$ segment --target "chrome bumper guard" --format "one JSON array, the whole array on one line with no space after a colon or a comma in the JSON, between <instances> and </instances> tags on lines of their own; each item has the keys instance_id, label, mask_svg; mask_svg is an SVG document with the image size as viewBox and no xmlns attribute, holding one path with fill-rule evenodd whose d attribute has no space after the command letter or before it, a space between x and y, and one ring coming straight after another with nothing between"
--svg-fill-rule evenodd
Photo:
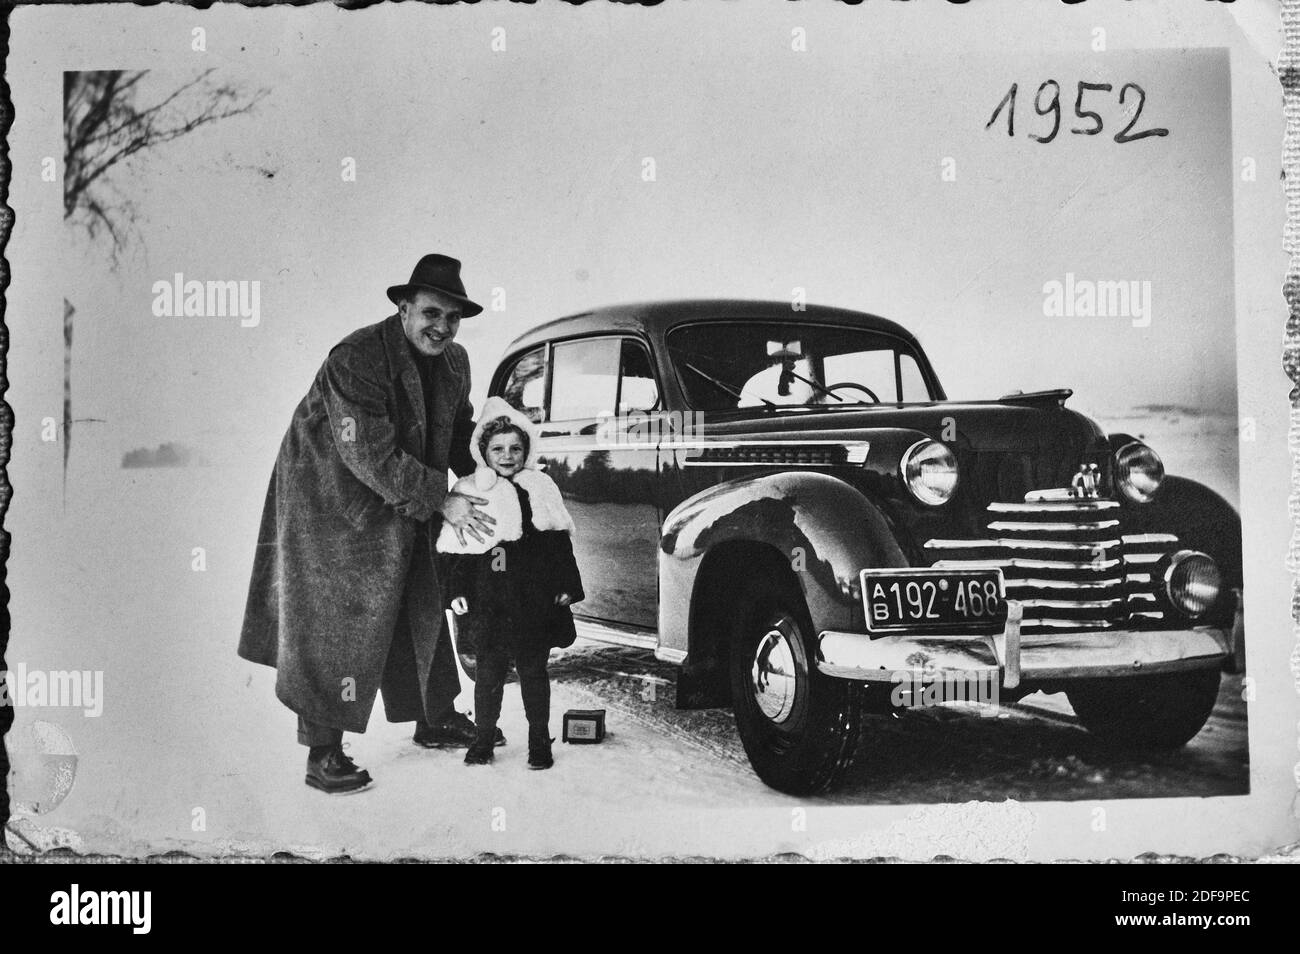
<instances>
[{"instance_id":1,"label":"chrome bumper guard","mask_svg":"<svg viewBox=\"0 0 1300 954\"><path fill-rule=\"evenodd\" d=\"M904 678L925 679L953 672L998 679L1001 688L1014 689L1021 685L1068 679L1130 676L1191 669L1220 667L1233 650L1230 633L1217 627L1201 626L1175 630L1112 630L1021 635L1022 608L1019 601L1008 600L1008 619L1002 632L982 635L898 634L872 639L865 633L826 631L820 634L817 668L828 676L870 682L894 683Z\"/></svg>"}]
</instances>

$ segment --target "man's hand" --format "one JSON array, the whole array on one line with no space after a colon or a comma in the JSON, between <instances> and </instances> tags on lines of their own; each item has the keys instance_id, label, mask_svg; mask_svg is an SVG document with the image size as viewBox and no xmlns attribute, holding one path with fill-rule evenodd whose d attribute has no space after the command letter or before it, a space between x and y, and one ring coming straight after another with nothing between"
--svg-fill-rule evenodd
<instances>
[{"instance_id":1,"label":"man's hand","mask_svg":"<svg viewBox=\"0 0 1300 954\"><path fill-rule=\"evenodd\" d=\"M466 534L481 543L494 534L491 528L495 523L495 519L478 508L489 503L486 499L457 492L452 492L447 495L444 501L442 512L444 518L452 527L461 545L466 545Z\"/></svg>"},{"instance_id":2,"label":"man's hand","mask_svg":"<svg viewBox=\"0 0 1300 954\"><path fill-rule=\"evenodd\" d=\"M570 605L572 598L570 594L561 592L555 596L555 605L563 607Z\"/></svg>"},{"instance_id":3,"label":"man's hand","mask_svg":"<svg viewBox=\"0 0 1300 954\"><path fill-rule=\"evenodd\" d=\"M454 613L459 616L464 615L468 612L468 605L465 597L458 597L451 601L451 607Z\"/></svg>"}]
</instances>

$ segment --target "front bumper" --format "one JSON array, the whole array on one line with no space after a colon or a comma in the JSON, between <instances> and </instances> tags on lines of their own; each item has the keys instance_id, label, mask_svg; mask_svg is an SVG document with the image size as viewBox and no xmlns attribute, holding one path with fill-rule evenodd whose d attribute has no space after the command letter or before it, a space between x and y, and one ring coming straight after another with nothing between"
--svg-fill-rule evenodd
<instances>
[{"instance_id":1,"label":"front bumper","mask_svg":"<svg viewBox=\"0 0 1300 954\"><path fill-rule=\"evenodd\" d=\"M1021 636L1018 604L1009 600L1008 622L1002 632L988 635L898 634L872 639L863 633L825 631L820 634L817 667L825 675L859 681L889 683L905 679L924 680L952 673L996 680L1005 689L1064 680L1119 677L1223 666L1234 650L1230 633L1218 627L1202 626L1171 630L1107 630Z\"/></svg>"}]
</instances>

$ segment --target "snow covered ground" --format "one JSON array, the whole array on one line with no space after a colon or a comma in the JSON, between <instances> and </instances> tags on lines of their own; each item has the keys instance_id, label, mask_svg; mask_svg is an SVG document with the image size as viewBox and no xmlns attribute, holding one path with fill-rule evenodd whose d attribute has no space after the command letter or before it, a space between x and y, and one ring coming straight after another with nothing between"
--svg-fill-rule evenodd
<instances>
[{"instance_id":1,"label":"snow covered ground","mask_svg":"<svg viewBox=\"0 0 1300 954\"><path fill-rule=\"evenodd\" d=\"M15 454L11 576L13 625L8 662L46 670L103 671L103 714L93 718L71 708L18 708L13 742L29 739L37 721L58 727L76 752L75 782L56 808L19 822L38 845L62 841L81 850L141 854L173 848L202 853L291 851L372 858L461 856L477 852L654 855L677 852L698 833L734 827L736 853L793 846L791 809L811 804L764 788L745 765L724 714L636 717L646 678L619 685L593 678L557 678L553 703L553 735L566 708L630 702L611 711L609 740L595 747L556 746L557 764L550 772L527 771L525 727L516 686L508 687L502 725L511 741L491 767L467 768L459 751L426 751L409 744L410 726L388 725L377 710L365 736L349 736L350 753L376 777L372 790L344 798L323 797L302 784L304 750L295 743L293 716L273 697L273 672L237 659L235 649L269 461L173 469L96 468L87 461L120 459L120 448L98 447L89 427L73 456L66 506L57 493L37 489L57 473L56 448L44 462ZM942 799L1080 797L1073 789L1036 796L1020 776L1038 771L1026 747L1042 743L1044 758L1060 762L1078 730L1059 725L1036 728L1019 715L1013 730L987 728L995 721L963 716L966 734L989 755L953 761L934 718L888 743L908 753L918 738L930 739L917 760L944 760L958 769L925 784ZM1228 794L1246 786L1244 722L1188 763L1088 766L1081 783L1096 798L1142 794L1142 773L1169 773L1162 793ZM1170 471L1202 478L1236 503L1235 422L1170 414L1149 414L1136 426L1164 456ZM909 781L918 773L896 761L878 790L866 781L831 801L864 803L934 801ZM30 773L11 780L17 801L41 799L41 780ZM997 763L992 784L963 788L962 776ZM473 708L467 691L459 708Z\"/></svg>"},{"instance_id":2,"label":"snow covered ground","mask_svg":"<svg viewBox=\"0 0 1300 954\"><path fill-rule=\"evenodd\" d=\"M508 686L501 725L511 741L491 767L464 767L461 751L426 751L409 743L411 725L389 725L378 708L365 735L349 736L350 754L377 779L371 790L344 798L325 798L302 784L305 750L296 744L293 715L274 698L274 673L235 656L265 473L216 467L73 472L72 488L98 485L99 493L71 492L64 512L56 495L37 496L16 477L17 500L10 526L15 540L10 571L14 627L7 660L35 669L103 671L103 714L92 718L72 708L18 708L13 732L16 743L39 721L59 727L77 752L75 784L62 803L33 822L74 833L67 841L83 850L140 853L174 848L213 852L286 850L371 857L463 855L479 851L549 853L663 853L671 843L642 843L640 832L668 836L673 826L644 826L641 819L690 815L719 804L759 806L798 804L760 786L744 767L719 762L707 749L665 739L639 724L612 720L610 737L600 746L556 745L557 766L546 773L526 768L526 727L516 686ZM562 711L599 702L583 690L555 687L552 732L558 737ZM459 709L472 709L472 683L464 679ZM40 782L24 777L18 801ZM195 548L201 548L205 569L195 570Z\"/></svg>"}]
</instances>

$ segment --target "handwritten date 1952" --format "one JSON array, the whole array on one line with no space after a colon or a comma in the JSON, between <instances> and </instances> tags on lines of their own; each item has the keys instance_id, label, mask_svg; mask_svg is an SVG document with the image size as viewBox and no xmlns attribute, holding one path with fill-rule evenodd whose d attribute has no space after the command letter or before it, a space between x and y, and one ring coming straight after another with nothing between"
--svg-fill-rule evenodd
<instances>
[{"instance_id":1,"label":"handwritten date 1952","mask_svg":"<svg viewBox=\"0 0 1300 954\"><path fill-rule=\"evenodd\" d=\"M1051 117L1051 129L1045 136L1031 130L1028 134L1030 138L1040 143L1052 143L1062 128L1061 88L1057 81L1048 79L1039 86L1033 104L1035 112L1042 117ZM1127 125L1112 137L1116 143L1127 143L1154 136L1164 137L1169 134L1169 129L1156 127L1134 132L1146 101L1146 93L1137 83L1127 82L1119 89L1118 102L1123 107L1130 92L1135 94L1136 108ZM1074 115L1084 125L1070 127L1071 134L1092 136L1102 133L1104 124L1100 113L1084 108L1085 93L1110 93L1114 87L1110 84L1079 81L1074 102ZM1005 109L1007 136L1014 136L1015 111L1018 83L1013 83L986 123L985 128L991 128ZM1044 106L1044 94L1050 91L1050 96Z\"/></svg>"}]
</instances>

